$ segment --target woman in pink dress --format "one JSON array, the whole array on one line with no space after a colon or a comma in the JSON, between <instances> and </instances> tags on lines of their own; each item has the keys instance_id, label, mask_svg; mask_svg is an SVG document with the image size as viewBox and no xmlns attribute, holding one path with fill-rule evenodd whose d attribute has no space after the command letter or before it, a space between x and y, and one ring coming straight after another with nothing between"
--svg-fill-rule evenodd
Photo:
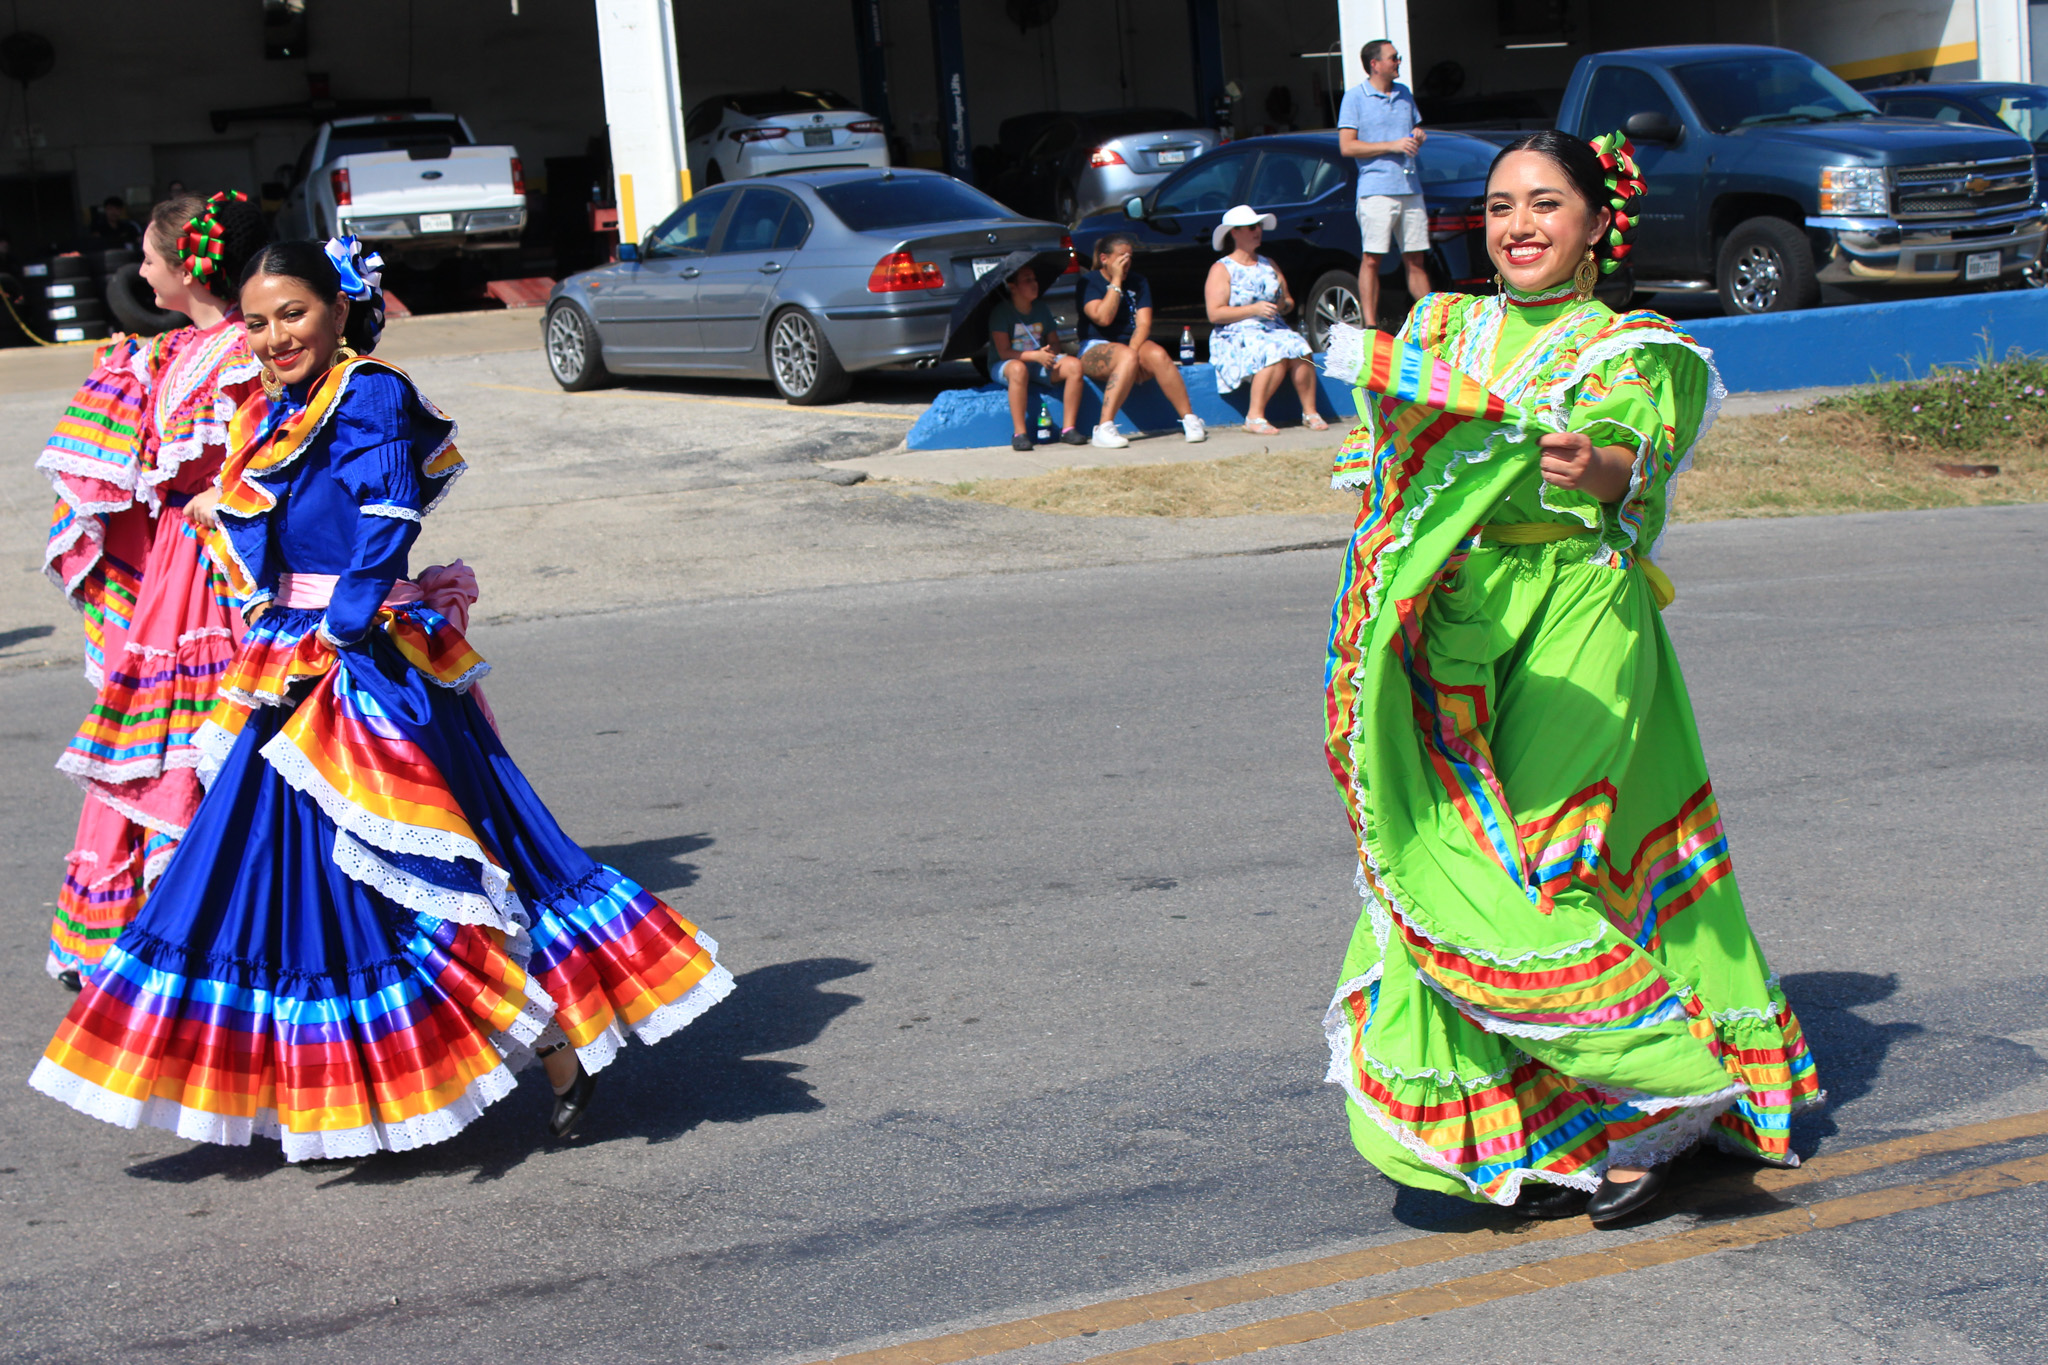
<instances>
[{"instance_id":1,"label":"woman in pink dress","mask_svg":"<svg viewBox=\"0 0 2048 1365\"><path fill-rule=\"evenodd\" d=\"M45 567L85 616L87 678L99 689L88 715L56 765L85 789L86 799L52 923L47 969L75 990L135 913L181 838L201 797L192 742L243 631L224 581L204 547L213 484L228 451L230 417L261 418L267 400L235 299L240 270L268 237L260 215L242 194L221 194L207 200L183 194L156 206L145 234L142 271L161 308L185 314L193 324L154 339L119 337L102 355L38 461L58 495Z\"/></svg>"}]
</instances>

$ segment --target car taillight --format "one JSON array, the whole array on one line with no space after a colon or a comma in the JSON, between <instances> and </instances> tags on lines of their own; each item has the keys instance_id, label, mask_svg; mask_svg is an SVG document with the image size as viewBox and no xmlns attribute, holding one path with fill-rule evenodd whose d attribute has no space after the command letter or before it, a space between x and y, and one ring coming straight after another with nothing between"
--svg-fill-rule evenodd
<instances>
[{"instance_id":1,"label":"car taillight","mask_svg":"<svg viewBox=\"0 0 2048 1365\"><path fill-rule=\"evenodd\" d=\"M1459 236L1468 231L1484 229L1484 215L1475 213L1439 213L1430 215L1428 222L1429 235L1434 240L1442 241Z\"/></svg>"},{"instance_id":2,"label":"car taillight","mask_svg":"<svg viewBox=\"0 0 2048 1365\"><path fill-rule=\"evenodd\" d=\"M946 280L936 263L916 261L910 252L895 252L881 258L871 272L867 287L870 292L881 293L944 288Z\"/></svg>"},{"instance_id":3,"label":"car taillight","mask_svg":"<svg viewBox=\"0 0 2048 1365\"><path fill-rule=\"evenodd\" d=\"M785 138L789 135L789 129L778 126L760 126L735 130L730 135L735 142L750 143Z\"/></svg>"},{"instance_id":4,"label":"car taillight","mask_svg":"<svg viewBox=\"0 0 2048 1365\"><path fill-rule=\"evenodd\" d=\"M515 156L510 159L510 165L512 188L513 193L521 195L526 194L522 160Z\"/></svg>"},{"instance_id":5,"label":"car taillight","mask_svg":"<svg viewBox=\"0 0 2048 1365\"><path fill-rule=\"evenodd\" d=\"M336 206L348 206L352 204L349 171L344 168L337 168L329 174Z\"/></svg>"},{"instance_id":6,"label":"car taillight","mask_svg":"<svg viewBox=\"0 0 2048 1365\"><path fill-rule=\"evenodd\" d=\"M881 133L885 131L884 126L879 120L861 120L846 125L847 131L857 133Z\"/></svg>"},{"instance_id":7,"label":"car taillight","mask_svg":"<svg viewBox=\"0 0 2048 1365\"><path fill-rule=\"evenodd\" d=\"M1072 235L1063 235L1061 239L1061 248L1067 252L1069 257L1068 263L1061 275L1081 273L1081 266L1079 258L1075 251Z\"/></svg>"},{"instance_id":8,"label":"car taillight","mask_svg":"<svg viewBox=\"0 0 2048 1365\"><path fill-rule=\"evenodd\" d=\"M1089 162L1090 167L1099 167L1128 164L1116 149L1106 146L1094 148L1090 155Z\"/></svg>"}]
</instances>

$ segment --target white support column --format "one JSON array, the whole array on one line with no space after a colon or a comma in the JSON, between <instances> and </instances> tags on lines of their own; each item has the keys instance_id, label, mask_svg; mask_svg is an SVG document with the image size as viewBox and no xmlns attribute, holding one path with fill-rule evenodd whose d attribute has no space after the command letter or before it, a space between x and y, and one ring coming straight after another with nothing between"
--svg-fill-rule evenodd
<instances>
[{"instance_id":1,"label":"white support column","mask_svg":"<svg viewBox=\"0 0 2048 1365\"><path fill-rule=\"evenodd\" d=\"M682 102L671 0L596 0L603 90L619 216L620 242L636 242L691 194L684 144Z\"/></svg>"},{"instance_id":2,"label":"white support column","mask_svg":"<svg viewBox=\"0 0 2048 1365\"><path fill-rule=\"evenodd\" d=\"M2033 80L2029 33L2029 6L2027 0L1975 0L1978 71L1978 80L2026 82Z\"/></svg>"},{"instance_id":3,"label":"white support column","mask_svg":"<svg viewBox=\"0 0 2048 1365\"><path fill-rule=\"evenodd\" d=\"M1364 44L1377 38L1387 38L1396 45L1404 59L1403 68L1404 83L1412 83L1412 74L1420 71L1419 59L1410 46L1408 0L1337 0L1345 89L1365 81L1366 74L1358 54Z\"/></svg>"}]
</instances>

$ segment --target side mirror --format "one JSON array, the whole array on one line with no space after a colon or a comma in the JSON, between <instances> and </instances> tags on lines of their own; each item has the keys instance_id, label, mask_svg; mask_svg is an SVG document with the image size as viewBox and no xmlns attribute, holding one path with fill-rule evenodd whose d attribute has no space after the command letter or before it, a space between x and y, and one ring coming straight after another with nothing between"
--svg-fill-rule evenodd
<instances>
[{"instance_id":1,"label":"side mirror","mask_svg":"<svg viewBox=\"0 0 2048 1365\"><path fill-rule=\"evenodd\" d=\"M1635 114L1629 117L1624 124L1624 130L1631 141L1675 144L1683 137L1683 128L1664 113L1650 111Z\"/></svg>"},{"instance_id":2,"label":"side mirror","mask_svg":"<svg viewBox=\"0 0 2048 1365\"><path fill-rule=\"evenodd\" d=\"M627 242L618 244L617 253L617 260L622 263L635 263L639 261L641 254L639 244Z\"/></svg>"},{"instance_id":3,"label":"side mirror","mask_svg":"<svg viewBox=\"0 0 2048 1365\"><path fill-rule=\"evenodd\" d=\"M1146 218L1145 205L1143 196L1133 196L1124 201L1123 210L1127 217L1134 220L1142 221Z\"/></svg>"}]
</instances>

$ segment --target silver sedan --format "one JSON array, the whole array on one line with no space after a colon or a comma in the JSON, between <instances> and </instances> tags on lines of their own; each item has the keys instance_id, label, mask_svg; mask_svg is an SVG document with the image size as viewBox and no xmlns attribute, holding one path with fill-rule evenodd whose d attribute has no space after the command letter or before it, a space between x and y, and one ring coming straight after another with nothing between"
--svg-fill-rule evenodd
<instances>
[{"instance_id":1,"label":"silver sedan","mask_svg":"<svg viewBox=\"0 0 2048 1365\"><path fill-rule=\"evenodd\" d=\"M554 288L543 320L544 347L552 374L566 390L596 388L617 375L682 375L769 379L792 404L816 404L843 396L855 371L933 361L941 351L952 306L975 279L1014 250L1057 251L1071 246L1061 226L1022 217L953 178L931 171L859 169L795 174L730 182L694 196L637 243L622 244L618 262L570 276Z\"/></svg>"}]
</instances>

